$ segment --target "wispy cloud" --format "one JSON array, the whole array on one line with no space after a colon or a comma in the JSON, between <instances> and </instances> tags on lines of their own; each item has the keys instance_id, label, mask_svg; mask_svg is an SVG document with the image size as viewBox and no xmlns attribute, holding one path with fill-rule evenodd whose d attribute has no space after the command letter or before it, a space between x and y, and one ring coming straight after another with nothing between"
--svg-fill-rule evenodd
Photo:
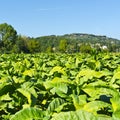
<instances>
[{"instance_id":1,"label":"wispy cloud","mask_svg":"<svg viewBox=\"0 0 120 120\"><path fill-rule=\"evenodd\" d=\"M42 11L46 11L57 10L63 10L63 8L37 8L39 9L34 10L38 12Z\"/></svg>"},{"instance_id":2,"label":"wispy cloud","mask_svg":"<svg viewBox=\"0 0 120 120\"><path fill-rule=\"evenodd\" d=\"M36 9L36 11L47 11L51 9L46 8L38 8L40 9Z\"/></svg>"}]
</instances>

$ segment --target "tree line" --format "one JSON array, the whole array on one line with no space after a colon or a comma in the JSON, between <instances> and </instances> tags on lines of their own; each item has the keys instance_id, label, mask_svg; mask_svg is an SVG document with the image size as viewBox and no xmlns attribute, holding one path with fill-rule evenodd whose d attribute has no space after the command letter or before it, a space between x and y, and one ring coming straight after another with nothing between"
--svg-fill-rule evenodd
<instances>
[{"instance_id":1,"label":"tree line","mask_svg":"<svg viewBox=\"0 0 120 120\"><path fill-rule=\"evenodd\" d=\"M105 37L107 36L98 36L86 34L68 34L60 36L53 35L49 36L45 36L34 38L29 37L20 35L18 35L16 29L15 31L14 27L6 23L2 23L4 24L0 24L0 53L42 53L40 52L53 53L57 52L64 53L70 53L83 52L88 53L96 51L99 52L103 51L112 52L119 52L120 50L120 41L116 39Z\"/></svg>"}]
</instances>

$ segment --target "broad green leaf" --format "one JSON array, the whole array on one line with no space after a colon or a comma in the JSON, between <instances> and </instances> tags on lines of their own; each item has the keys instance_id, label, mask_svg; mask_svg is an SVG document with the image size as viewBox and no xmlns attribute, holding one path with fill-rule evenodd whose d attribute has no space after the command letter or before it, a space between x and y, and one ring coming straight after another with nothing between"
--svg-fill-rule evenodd
<instances>
[{"instance_id":1,"label":"broad green leaf","mask_svg":"<svg viewBox=\"0 0 120 120\"><path fill-rule=\"evenodd\" d=\"M34 85L29 82L27 82L25 83L22 85L21 84L21 88L18 88L17 91L18 91L24 96L27 98L29 105L34 105L36 103L37 95L37 94L33 86L30 85Z\"/></svg>"},{"instance_id":2,"label":"broad green leaf","mask_svg":"<svg viewBox=\"0 0 120 120\"><path fill-rule=\"evenodd\" d=\"M111 105L105 102L99 101L93 101L91 102L87 102L89 103L85 104L83 109L87 111L92 113L97 114L97 110L98 111L107 107L108 109L110 106Z\"/></svg>"},{"instance_id":3,"label":"broad green leaf","mask_svg":"<svg viewBox=\"0 0 120 120\"><path fill-rule=\"evenodd\" d=\"M120 112L120 96L114 96L114 97L110 99L111 103L112 103L112 107L114 112L119 110Z\"/></svg>"},{"instance_id":4,"label":"broad green leaf","mask_svg":"<svg viewBox=\"0 0 120 120\"><path fill-rule=\"evenodd\" d=\"M117 78L118 79L120 80L120 71L119 71L117 72L116 72L110 82L112 83L110 84L113 84Z\"/></svg>"},{"instance_id":5,"label":"broad green leaf","mask_svg":"<svg viewBox=\"0 0 120 120\"><path fill-rule=\"evenodd\" d=\"M12 117L10 120L34 120L32 119L37 120L44 120L45 116L45 112L41 110L40 110L37 108L26 108L24 109L23 109L18 112L14 115Z\"/></svg>"},{"instance_id":6,"label":"broad green leaf","mask_svg":"<svg viewBox=\"0 0 120 120\"><path fill-rule=\"evenodd\" d=\"M52 89L50 90L53 94L58 93L59 94L60 93L64 93L65 95L68 91L68 83L70 83L70 82L66 80L61 78L56 77L51 81L47 81L43 83L46 89Z\"/></svg>"},{"instance_id":7,"label":"broad green leaf","mask_svg":"<svg viewBox=\"0 0 120 120\"><path fill-rule=\"evenodd\" d=\"M27 98L29 104L31 105L32 103L31 95L30 92L25 90L21 88L17 89L17 91L18 91Z\"/></svg>"},{"instance_id":8,"label":"broad green leaf","mask_svg":"<svg viewBox=\"0 0 120 120\"><path fill-rule=\"evenodd\" d=\"M111 72L107 71L97 71L89 69L84 69L82 70L78 73L78 74L76 78L79 79L77 78L85 76L87 80L90 79L94 78L93 77L97 78L101 78L102 76L106 76L111 75Z\"/></svg>"},{"instance_id":9,"label":"broad green leaf","mask_svg":"<svg viewBox=\"0 0 120 120\"><path fill-rule=\"evenodd\" d=\"M69 81L65 78L66 79L62 78L56 77L52 79L51 82L51 83L55 83L53 84L58 83L69 83L70 85L70 81Z\"/></svg>"},{"instance_id":10,"label":"broad green leaf","mask_svg":"<svg viewBox=\"0 0 120 120\"><path fill-rule=\"evenodd\" d=\"M88 112L79 110L77 111L72 111L66 112L62 112L58 114L57 114L54 116L53 117L51 120L97 120L97 118L92 114Z\"/></svg>"},{"instance_id":11,"label":"broad green leaf","mask_svg":"<svg viewBox=\"0 0 120 120\"><path fill-rule=\"evenodd\" d=\"M58 114L55 114L51 120L112 120L112 118L108 116L94 116L93 114L86 111L80 110L75 111L63 112L62 112Z\"/></svg>"},{"instance_id":12,"label":"broad green leaf","mask_svg":"<svg viewBox=\"0 0 120 120\"><path fill-rule=\"evenodd\" d=\"M35 71L34 69L29 69L31 70L25 70L23 73L23 75L32 77L33 75L34 77Z\"/></svg>"},{"instance_id":13,"label":"broad green leaf","mask_svg":"<svg viewBox=\"0 0 120 120\"><path fill-rule=\"evenodd\" d=\"M21 84L27 81L24 80L26 79L21 78L17 76L13 76L13 79L16 84L18 83Z\"/></svg>"},{"instance_id":14,"label":"broad green leaf","mask_svg":"<svg viewBox=\"0 0 120 120\"><path fill-rule=\"evenodd\" d=\"M73 100L73 103L76 109L76 110L81 109L82 109L87 102L87 100L86 102L87 96L85 95L80 95L78 96L74 94L71 95L71 96Z\"/></svg>"},{"instance_id":15,"label":"broad green leaf","mask_svg":"<svg viewBox=\"0 0 120 120\"><path fill-rule=\"evenodd\" d=\"M64 98L68 97L67 93L68 89L67 86L63 84L59 84L59 86L57 87L55 87L49 91L53 94L55 94L56 92L57 95L63 98Z\"/></svg>"},{"instance_id":16,"label":"broad green leaf","mask_svg":"<svg viewBox=\"0 0 120 120\"><path fill-rule=\"evenodd\" d=\"M82 70L78 73L77 78L84 76L86 76L86 79L91 79L93 76L94 70L88 69L84 69Z\"/></svg>"},{"instance_id":17,"label":"broad green leaf","mask_svg":"<svg viewBox=\"0 0 120 120\"><path fill-rule=\"evenodd\" d=\"M76 80L77 84L82 85L87 82L88 82L89 78L91 80L93 80L93 78L102 78L100 77L105 76L104 72L91 70L92 69L84 69L80 71L76 77Z\"/></svg>"},{"instance_id":18,"label":"broad green leaf","mask_svg":"<svg viewBox=\"0 0 120 120\"><path fill-rule=\"evenodd\" d=\"M118 96L119 94L119 93L116 89L106 86L91 86L87 85L89 86L84 87L82 90L88 94L92 99L93 100L98 99L100 95L105 95L114 96Z\"/></svg>"},{"instance_id":19,"label":"broad green leaf","mask_svg":"<svg viewBox=\"0 0 120 120\"><path fill-rule=\"evenodd\" d=\"M104 76L107 77L112 75L112 72L111 72L107 70L104 70L100 71L95 71L93 72L93 76L96 78L100 78Z\"/></svg>"},{"instance_id":20,"label":"broad green leaf","mask_svg":"<svg viewBox=\"0 0 120 120\"><path fill-rule=\"evenodd\" d=\"M48 110L49 113L56 111L58 112L63 108L60 108L63 103L64 105L65 101L63 99L59 98L56 98L52 100L49 105L47 110ZM62 107L63 107L63 106L62 105Z\"/></svg>"},{"instance_id":21,"label":"broad green leaf","mask_svg":"<svg viewBox=\"0 0 120 120\"><path fill-rule=\"evenodd\" d=\"M56 72L60 73L64 75L66 75L66 73L63 68L59 66L57 66L53 67L54 68L50 71L50 75L54 74Z\"/></svg>"},{"instance_id":22,"label":"broad green leaf","mask_svg":"<svg viewBox=\"0 0 120 120\"><path fill-rule=\"evenodd\" d=\"M103 58L103 60L109 60L111 56L107 54L107 56L106 54Z\"/></svg>"},{"instance_id":23,"label":"broad green leaf","mask_svg":"<svg viewBox=\"0 0 120 120\"><path fill-rule=\"evenodd\" d=\"M119 110L115 112L114 112L112 116L113 120L120 120L120 110Z\"/></svg>"},{"instance_id":24,"label":"broad green leaf","mask_svg":"<svg viewBox=\"0 0 120 120\"><path fill-rule=\"evenodd\" d=\"M25 82L25 83L21 85L21 89L22 88L27 91L28 91L35 97L37 97L37 94L34 88L34 83L30 82Z\"/></svg>"},{"instance_id":25,"label":"broad green leaf","mask_svg":"<svg viewBox=\"0 0 120 120\"><path fill-rule=\"evenodd\" d=\"M86 87L89 86L93 87L98 86L106 86L108 84L106 82L101 80L100 78L99 80L97 80L88 84Z\"/></svg>"},{"instance_id":26,"label":"broad green leaf","mask_svg":"<svg viewBox=\"0 0 120 120\"><path fill-rule=\"evenodd\" d=\"M0 96L0 101L11 101L12 99L9 95L8 93L5 95Z\"/></svg>"},{"instance_id":27,"label":"broad green leaf","mask_svg":"<svg viewBox=\"0 0 120 120\"><path fill-rule=\"evenodd\" d=\"M28 108L31 106L28 104L24 104L23 107L23 109Z\"/></svg>"}]
</instances>

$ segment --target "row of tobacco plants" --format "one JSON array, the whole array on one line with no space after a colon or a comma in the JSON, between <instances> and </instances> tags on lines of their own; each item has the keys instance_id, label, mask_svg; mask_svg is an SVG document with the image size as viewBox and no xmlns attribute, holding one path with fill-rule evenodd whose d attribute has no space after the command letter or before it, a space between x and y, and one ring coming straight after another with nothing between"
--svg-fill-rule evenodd
<instances>
[{"instance_id":1,"label":"row of tobacco plants","mask_svg":"<svg viewBox=\"0 0 120 120\"><path fill-rule=\"evenodd\" d=\"M0 119L3 120L119 120L120 118L120 54L116 54L110 53L109 54L105 53L105 54L92 55L86 54L8 54L10 55L4 54L0 55Z\"/></svg>"}]
</instances>

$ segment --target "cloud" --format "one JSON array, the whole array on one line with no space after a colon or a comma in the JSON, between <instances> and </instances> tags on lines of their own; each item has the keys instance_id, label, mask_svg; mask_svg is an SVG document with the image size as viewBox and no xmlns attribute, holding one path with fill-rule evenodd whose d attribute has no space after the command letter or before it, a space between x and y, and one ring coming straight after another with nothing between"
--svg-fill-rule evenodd
<instances>
[{"instance_id":1,"label":"cloud","mask_svg":"<svg viewBox=\"0 0 120 120\"><path fill-rule=\"evenodd\" d=\"M46 8L39 8L41 9L36 9L36 11L47 11L51 9Z\"/></svg>"},{"instance_id":2,"label":"cloud","mask_svg":"<svg viewBox=\"0 0 120 120\"><path fill-rule=\"evenodd\" d=\"M64 8L39 8L34 11L41 12L39 11L44 11L57 10L62 10Z\"/></svg>"}]
</instances>

